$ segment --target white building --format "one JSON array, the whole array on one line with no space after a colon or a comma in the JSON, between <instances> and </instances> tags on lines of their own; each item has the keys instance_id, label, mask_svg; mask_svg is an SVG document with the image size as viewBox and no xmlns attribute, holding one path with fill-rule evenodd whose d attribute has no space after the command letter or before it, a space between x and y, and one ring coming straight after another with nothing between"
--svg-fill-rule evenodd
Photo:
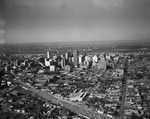
<instances>
[{"instance_id":1,"label":"white building","mask_svg":"<svg viewBox=\"0 0 150 119\"><path fill-rule=\"evenodd\" d=\"M92 58L89 56L85 56L85 61L92 61Z\"/></svg>"},{"instance_id":2,"label":"white building","mask_svg":"<svg viewBox=\"0 0 150 119\"><path fill-rule=\"evenodd\" d=\"M76 93L74 92L71 94L70 94L69 98L70 96L70 101L80 101L78 102L83 101L84 98L87 94L87 92L82 92L82 90L80 90L80 91Z\"/></svg>"},{"instance_id":3,"label":"white building","mask_svg":"<svg viewBox=\"0 0 150 119\"><path fill-rule=\"evenodd\" d=\"M93 63L94 62L98 62L98 56L96 55L95 54L92 58Z\"/></svg>"},{"instance_id":4,"label":"white building","mask_svg":"<svg viewBox=\"0 0 150 119\"><path fill-rule=\"evenodd\" d=\"M50 66L50 71L56 71L56 67L53 65Z\"/></svg>"},{"instance_id":5,"label":"white building","mask_svg":"<svg viewBox=\"0 0 150 119\"><path fill-rule=\"evenodd\" d=\"M83 55L79 55L79 64L82 64L84 61Z\"/></svg>"},{"instance_id":6,"label":"white building","mask_svg":"<svg viewBox=\"0 0 150 119\"><path fill-rule=\"evenodd\" d=\"M50 53L51 52L47 51L47 58L50 59Z\"/></svg>"},{"instance_id":7,"label":"white building","mask_svg":"<svg viewBox=\"0 0 150 119\"><path fill-rule=\"evenodd\" d=\"M50 66L50 60L46 58L45 59L45 66Z\"/></svg>"},{"instance_id":8,"label":"white building","mask_svg":"<svg viewBox=\"0 0 150 119\"><path fill-rule=\"evenodd\" d=\"M111 57L108 53L106 56L106 60L110 60L111 58Z\"/></svg>"}]
</instances>

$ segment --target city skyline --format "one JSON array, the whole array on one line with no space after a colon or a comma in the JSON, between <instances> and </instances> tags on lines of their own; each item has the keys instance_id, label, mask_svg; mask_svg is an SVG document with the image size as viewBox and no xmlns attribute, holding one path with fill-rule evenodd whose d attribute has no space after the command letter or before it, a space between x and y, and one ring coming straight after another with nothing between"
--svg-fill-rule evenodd
<instances>
[{"instance_id":1,"label":"city skyline","mask_svg":"<svg viewBox=\"0 0 150 119\"><path fill-rule=\"evenodd\" d=\"M29 0L25 1L21 0L12 0L10 1L6 0L2 0L0 4L1 4L0 8L0 43L19 43L42 42L57 42L92 41L105 41L121 40L150 39L150 0L114 0L110 1L104 0L81 0L83 1L78 0L74 1L75 0L50 0L52 1L44 0Z\"/></svg>"}]
</instances>

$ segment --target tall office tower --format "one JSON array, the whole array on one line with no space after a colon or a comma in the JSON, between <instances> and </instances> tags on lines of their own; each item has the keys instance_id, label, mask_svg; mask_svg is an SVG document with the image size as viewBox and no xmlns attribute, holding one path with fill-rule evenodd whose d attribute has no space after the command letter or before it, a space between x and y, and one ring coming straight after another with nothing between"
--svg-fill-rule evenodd
<instances>
[{"instance_id":1,"label":"tall office tower","mask_svg":"<svg viewBox=\"0 0 150 119\"><path fill-rule=\"evenodd\" d=\"M68 52L65 54L65 58L68 60L71 55L70 52Z\"/></svg>"},{"instance_id":2,"label":"tall office tower","mask_svg":"<svg viewBox=\"0 0 150 119\"><path fill-rule=\"evenodd\" d=\"M67 65L71 64L70 63L69 60L70 56L70 52L68 52L65 54L66 64Z\"/></svg>"},{"instance_id":3,"label":"tall office tower","mask_svg":"<svg viewBox=\"0 0 150 119\"><path fill-rule=\"evenodd\" d=\"M83 62L82 59L83 56L81 54L79 57L79 64L81 64Z\"/></svg>"},{"instance_id":4,"label":"tall office tower","mask_svg":"<svg viewBox=\"0 0 150 119\"><path fill-rule=\"evenodd\" d=\"M50 64L49 59L45 58L45 66L50 66Z\"/></svg>"},{"instance_id":5,"label":"tall office tower","mask_svg":"<svg viewBox=\"0 0 150 119\"><path fill-rule=\"evenodd\" d=\"M79 57L79 64L82 64L84 62L85 58L85 56L81 55Z\"/></svg>"},{"instance_id":6,"label":"tall office tower","mask_svg":"<svg viewBox=\"0 0 150 119\"><path fill-rule=\"evenodd\" d=\"M0 58L0 69L2 66L2 60Z\"/></svg>"},{"instance_id":7,"label":"tall office tower","mask_svg":"<svg viewBox=\"0 0 150 119\"><path fill-rule=\"evenodd\" d=\"M66 60L67 59L63 58L61 60L61 66L63 69L66 65Z\"/></svg>"},{"instance_id":8,"label":"tall office tower","mask_svg":"<svg viewBox=\"0 0 150 119\"><path fill-rule=\"evenodd\" d=\"M74 66L77 67L78 67L78 50L74 50L74 55L73 53L74 61Z\"/></svg>"},{"instance_id":9,"label":"tall office tower","mask_svg":"<svg viewBox=\"0 0 150 119\"><path fill-rule=\"evenodd\" d=\"M73 55L74 54L70 53L69 62L71 65L73 62Z\"/></svg>"},{"instance_id":10,"label":"tall office tower","mask_svg":"<svg viewBox=\"0 0 150 119\"><path fill-rule=\"evenodd\" d=\"M51 52L47 51L47 58L50 59L50 53Z\"/></svg>"}]
</instances>

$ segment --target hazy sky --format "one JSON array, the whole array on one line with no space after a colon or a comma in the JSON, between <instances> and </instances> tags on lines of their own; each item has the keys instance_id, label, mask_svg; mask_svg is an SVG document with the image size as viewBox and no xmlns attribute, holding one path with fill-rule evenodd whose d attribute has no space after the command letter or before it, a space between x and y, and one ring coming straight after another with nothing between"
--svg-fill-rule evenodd
<instances>
[{"instance_id":1,"label":"hazy sky","mask_svg":"<svg viewBox=\"0 0 150 119\"><path fill-rule=\"evenodd\" d=\"M0 0L0 43L9 42L43 42L74 41L90 41L119 40L123 40L146 39L150 39L150 0Z\"/></svg>"}]
</instances>

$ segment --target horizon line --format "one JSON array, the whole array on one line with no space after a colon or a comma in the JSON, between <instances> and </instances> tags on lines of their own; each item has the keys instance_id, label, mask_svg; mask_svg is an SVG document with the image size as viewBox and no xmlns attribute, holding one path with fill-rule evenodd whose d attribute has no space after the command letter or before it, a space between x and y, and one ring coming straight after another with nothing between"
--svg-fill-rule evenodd
<instances>
[{"instance_id":1,"label":"horizon line","mask_svg":"<svg viewBox=\"0 0 150 119\"><path fill-rule=\"evenodd\" d=\"M90 42L94 42L92 43L99 42L115 42L119 41L117 42L130 41L128 42L137 41L143 41L141 42L145 41L149 41L150 43L150 39L135 39L131 40L128 39L124 40L100 40L102 41L97 40L91 41L93 40L87 41L50 41L36 42L6 42L1 44L0 42L0 45L7 45L11 44L9 45L13 44L11 45L16 44L16 45L19 44L38 44L43 43L41 44L48 43L57 43L55 44L60 43L80 43L84 42L82 43L88 42L86 43Z\"/></svg>"}]
</instances>

